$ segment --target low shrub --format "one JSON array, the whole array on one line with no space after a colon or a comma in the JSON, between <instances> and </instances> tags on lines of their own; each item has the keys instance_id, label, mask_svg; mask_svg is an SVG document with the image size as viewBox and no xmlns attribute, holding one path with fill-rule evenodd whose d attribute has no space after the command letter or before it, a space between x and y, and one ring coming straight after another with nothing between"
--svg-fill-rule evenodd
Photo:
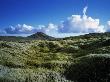
<instances>
[{"instance_id":1,"label":"low shrub","mask_svg":"<svg viewBox=\"0 0 110 82\"><path fill-rule=\"evenodd\" d=\"M93 56L85 56L80 58L76 60L76 62L71 65L65 72L64 75L65 75L67 79L72 80L75 82L109 82L110 80L110 56L108 55L103 55L105 56L101 55L95 55Z\"/></svg>"}]
</instances>

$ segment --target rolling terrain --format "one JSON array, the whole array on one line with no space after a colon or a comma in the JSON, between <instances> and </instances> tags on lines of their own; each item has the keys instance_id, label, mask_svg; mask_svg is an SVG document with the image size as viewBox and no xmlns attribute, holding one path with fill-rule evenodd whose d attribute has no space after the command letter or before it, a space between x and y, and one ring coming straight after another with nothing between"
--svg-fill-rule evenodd
<instances>
[{"instance_id":1,"label":"rolling terrain","mask_svg":"<svg viewBox=\"0 0 110 82\"><path fill-rule=\"evenodd\" d=\"M71 37L61 38L56 38L52 37L40 32L37 33L27 37L6 36L0 36L0 82L109 82L110 80L110 34L109 32L103 33L92 33L84 35Z\"/></svg>"}]
</instances>

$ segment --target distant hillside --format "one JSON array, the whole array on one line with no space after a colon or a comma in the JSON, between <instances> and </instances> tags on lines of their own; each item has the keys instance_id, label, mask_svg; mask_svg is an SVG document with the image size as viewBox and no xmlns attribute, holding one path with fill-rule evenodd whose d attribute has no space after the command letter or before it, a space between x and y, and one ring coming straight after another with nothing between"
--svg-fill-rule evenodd
<instances>
[{"instance_id":1,"label":"distant hillside","mask_svg":"<svg viewBox=\"0 0 110 82\"><path fill-rule=\"evenodd\" d=\"M71 39L85 39L96 38L101 39L110 38L110 32L106 32L104 33L91 33L83 35L78 36L74 36L63 38L64 40Z\"/></svg>"},{"instance_id":2,"label":"distant hillside","mask_svg":"<svg viewBox=\"0 0 110 82\"><path fill-rule=\"evenodd\" d=\"M55 40L56 38L49 36L44 33L40 32L38 32L36 33L26 37L18 36L0 36L0 40L3 41L18 41L31 40Z\"/></svg>"},{"instance_id":3,"label":"distant hillside","mask_svg":"<svg viewBox=\"0 0 110 82\"><path fill-rule=\"evenodd\" d=\"M45 33L41 32L38 32L34 34L27 37L29 38L41 40L54 40L56 38L46 35Z\"/></svg>"},{"instance_id":4,"label":"distant hillside","mask_svg":"<svg viewBox=\"0 0 110 82\"><path fill-rule=\"evenodd\" d=\"M27 40L72 40L85 39L87 40L92 39L110 39L110 33L109 32L101 33L91 33L83 35L76 36L72 36L63 38L57 38L47 35L46 34L41 32L38 32L36 33L26 37L18 36L0 36L0 40L7 41L19 41L24 40L22 41Z\"/></svg>"},{"instance_id":5,"label":"distant hillside","mask_svg":"<svg viewBox=\"0 0 110 82\"><path fill-rule=\"evenodd\" d=\"M28 38L24 37L18 36L20 37L14 36L0 36L0 41L17 41L26 40Z\"/></svg>"}]
</instances>

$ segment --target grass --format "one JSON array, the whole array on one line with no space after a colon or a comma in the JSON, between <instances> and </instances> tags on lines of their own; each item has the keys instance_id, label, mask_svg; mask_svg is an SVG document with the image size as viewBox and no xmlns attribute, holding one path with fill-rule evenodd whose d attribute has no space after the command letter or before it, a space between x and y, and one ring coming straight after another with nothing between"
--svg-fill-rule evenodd
<instances>
[{"instance_id":1,"label":"grass","mask_svg":"<svg viewBox=\"0 0 110 82\"><path fill-rule=\"evenodd\" d=\"M110 54L110 49L109 40L104 37L103 38L105 39L100 38L99 36L97 37L92 37L87 35L86 37L82 36L73 38L65 38L65 39L49 41L50 40L26 40L25 42L25 39L17 41L0 41L0 70L1 68L0 77L0 82L2 82L5 80L6 80L5 82L11 81L12 82L13 82L14 79L15 81L16 82L20 80L23 82L36 82L34 81L43 82L71 82L71 78L69 81L64 75L65 70L66 71L70 72L68 71L68 67L72 66L74 63L79 61L81 57L83 59L85 60L80 62L81 63L84 65L85 63L89 58L84 58L91 54L102 54L102 55L106 54ZM75 68L76 70L79 68ZM69 74L70 76L72 75L70 74ZM106 42L106 46L105 44ZM79 80L78 82L80 82ZM84 82L83 80L82 82ZM81 72L82 74L82 71Z\"/></svg>"}]
</instances>

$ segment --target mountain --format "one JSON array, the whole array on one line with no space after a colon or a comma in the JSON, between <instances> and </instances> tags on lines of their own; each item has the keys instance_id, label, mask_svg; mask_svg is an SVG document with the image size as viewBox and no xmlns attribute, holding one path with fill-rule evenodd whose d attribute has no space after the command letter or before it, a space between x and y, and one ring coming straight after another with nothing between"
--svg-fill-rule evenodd
<instances>
[{"instance_id":1,"label":"mountain","mask_svg":"<svg viewBox=\"0 0 110 82\"><path fill-rule=\"evenodd\" d=\"M26 37L18 36L0 36L0 41L19 41L32 40L56 40L56 38L49 36L42 32L38 32L36 33Z\"/></svg>"},{"instance_id":2,"label":"mountain","mask_svg":"<svg viewBox=\"0 0 110 82\"><path fill-rule=\"evenodd\" d=\"M63 38L64 40L68 40L81 39L110 39L110 32L106 32L104 33L91 33L83 35L76 36L72 36Z\"/></svg>"},{"instance_id":3,"label":"mountain","mask_svg":"<svg viewBox=\"0 0 110 82\"><path fill-rule=\"evenodd\" d=\"M28 38L41 40L54 40L56 38L46 35L45 33L41 32L38 32L34 34L27 37Z\"/></svg>"}]
</instances>

